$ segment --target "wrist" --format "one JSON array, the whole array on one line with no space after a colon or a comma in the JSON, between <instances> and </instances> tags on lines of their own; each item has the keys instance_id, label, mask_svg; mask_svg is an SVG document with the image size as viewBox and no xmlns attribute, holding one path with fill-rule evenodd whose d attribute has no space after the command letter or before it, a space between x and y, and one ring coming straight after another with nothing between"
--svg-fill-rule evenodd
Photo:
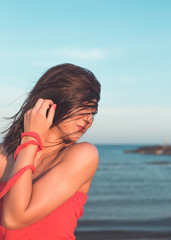
<instances>
[{"instance_id":1,"label":"wrist","mask_svg":"<svg viewBox=\"0 0 171 240\"><path fill-rule=\"evenodd\" d=\"M25 138L26 137L33 137L39 144L38 143L39 150L38 151L42 150L43 148L42 141L40 136L37 132L33 132L31 131L29 132L23 132L21 135L21 139Z\"/></svg>"},{"instance_id":2,"label":"wrist","mask_svg":"<svg viewBox=\"0 0 171 240\"><path fill-rule=\"evenodd\" d=\"M34 145L32 146L36 145L36 153L35 153L36 155L37 151L39 151L43 149L43 147L40 136L35 132L25 132L21 134L21 142L19 146L17 148L14 155L14 160L15 160L19 152L24 148L29 146L30 145ZM31 140L28 141L29 138L31 138ZM34 139L33 141L32 139L33 137ZM34 150L35 148L35 147L33 148Z\"/></svg>"},{"instance_id":3,"label":"wrist","mask_svg":"<svg viewBox=\"0 0 171 240\"><path fill-rule=\"evenodd\" d=\"M26 143L26 142L30 141L35 140L35 138L31 136L26 136L22 138L20 144Z\"/></svg>"}]
</instances>

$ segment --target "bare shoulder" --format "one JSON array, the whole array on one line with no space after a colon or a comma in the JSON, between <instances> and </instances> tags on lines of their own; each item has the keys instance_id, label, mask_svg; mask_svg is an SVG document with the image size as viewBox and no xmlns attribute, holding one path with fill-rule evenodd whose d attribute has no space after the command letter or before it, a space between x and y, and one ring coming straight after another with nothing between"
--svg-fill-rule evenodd
<instances>
[{"instance_id":1,"label":"bare shoulder","mask_svg":"<svg viewBox=\"0 0 171 240\"><path fill-rule=\"evenodd\" d=\"M98 153L97 149L93 144L86 142L81 142L79 143L73 144L70 149L70 151L79 151L80 155L82 153L86 154L90 154L90 156L95 157L99 158L98 157Z\"/></svg>"},{"instance_id":2,"label":"bare shoulder","mask_svg":"<svg viewBox=\"0 0 171 240\"><path fill-rule=\"evenodd\" d=\"M91 179L94 175L97 169L99 161L99 157L97 149L94 145L87 142L82 142L80 143L76 143L71 146L67 152L65 156L65 158L69 163L70 161L73 166L77 166L77 169L89 169L88 174L89 172L89 176Z\"/></svg>"},{"instance_id":3,"label":"bare shoulder","mask_svg":"<svg viewBox=\"0 0 171 240\"><path fill-rule=\"evenodd\" d=\"M1 165L0 170L0 181L5 180L3 178L5 169L7 164L7 155L4 148L2 144L0 144L0 167Z\"/></svg>"},{"instance_id":4,"label":"bare shoulder","mask_svg":"<svg viewBox=\"0 0 171 240\"><path fill-rule=\"evenodd\" d=\"M6 151L5 150L4 146L1 143L0 145L0 182L4 182L8 181L9 176L13 167L14 162L13 158L13 154L8 155Z\"/></svg>"},{"instance_id":5,"label":"bare shoulder","mask_svg":"<svg viewBox=\"0 0 171 240\"><path fill-rule=\"evenodd\" d=\"M69 154L73 153L75 158L75 154L79 160L79 158L81 159L83 158L84 159L88 162L91 162L95 164L98 164L99 158L98 152L96 147L92 144L87 142L80 142L82 143L77 143L72 145L68 152L68 154Z\"/></svg>"}]
</instances>

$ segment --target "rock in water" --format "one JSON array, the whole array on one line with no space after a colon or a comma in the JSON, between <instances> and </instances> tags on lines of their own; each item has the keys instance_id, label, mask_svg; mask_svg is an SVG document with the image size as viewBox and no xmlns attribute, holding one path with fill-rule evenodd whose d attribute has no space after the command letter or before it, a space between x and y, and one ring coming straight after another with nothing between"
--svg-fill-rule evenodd
<instances>
[{"instance_id":1,"label":"rock in water","mask_svg":"<svg viewBox=\"0 0 171 240\"><path fill-rule=\"evenodd\" d=\"M145 154L160 155L171 155L171 146L167 145L169 146L156 145L154 146L146 146L142 147L132 150L126 150L123 152L128 153L134 153Z\"/></svg>"}]
</instances>

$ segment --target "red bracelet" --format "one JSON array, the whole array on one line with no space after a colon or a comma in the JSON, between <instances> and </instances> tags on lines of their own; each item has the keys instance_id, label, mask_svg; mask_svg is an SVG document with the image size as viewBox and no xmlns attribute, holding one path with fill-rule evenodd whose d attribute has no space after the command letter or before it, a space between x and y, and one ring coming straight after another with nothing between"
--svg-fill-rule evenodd
<instances>
[{"instance_id":1,"label":"red bracelet","mask_svg":"<svg viewBox=\"0 0 171 240\"><path fill-rule=\"evenodd\" d=\"M34 137L39 143L39 147L41 151L43 148L42 142L40 137L38 133L34 132L23 132L21 135L21 139L25 136L29 136Z\"/></svg>"},{"instance_id":2,"label":"red bracelet","mask_svg":"<svg viewBox=\"0 0 171 240\"><path fill-rule=\"evenodd\" d=\"M15 152L14 156L14 160L15 160L20 150L22 150L22 149L30 144L34 145L38 145L39 148L39 143L36 141L29 141L27 142L22 144L18 146ZM38 148L36 152L36 154L38 150L39 151L42 149Z\"/></svg>"},{"instance_id":3,"label":"red bracelet","mask_svg":"<svg viewBox=\"0 0 171 240\"><path fill-rule=\"evenodd\" d=\"M29 144L38 145L38 147L36 152L36 154L38 150L39 151L43 149L43 147L40 136L36 133L34 132L25 132L21 134L21 139L25 136L29 136L34 137L37 141L32 140L22 144L18 146L15 152L14 156L14 160L15 160L20 150L25 147L29 145Z\"/></svg>"}]
</instances>

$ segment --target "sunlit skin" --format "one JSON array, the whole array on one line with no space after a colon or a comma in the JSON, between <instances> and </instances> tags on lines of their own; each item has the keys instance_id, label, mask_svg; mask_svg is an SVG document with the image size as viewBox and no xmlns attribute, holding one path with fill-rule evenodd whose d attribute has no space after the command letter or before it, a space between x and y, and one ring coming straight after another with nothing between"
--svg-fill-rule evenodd
<instances>
[{"instance_id":1,"label":"sunlit skin","mask_svg":"<svg viewBox=\"0 0 171 240\"><path fill-rule=\"evenodd\" d=\"M4 197L3 210L2 225L7 228L12 229L19 229L30 225L38 221L47 215L78 191L80 191L86 194L89 190L92 179L97 169L98 163L98 153L95 147L87 142L77 143L76 142L87 129L91 126L93 118L93 113L94 109L83 110L73 117L62 122L58 125L51 128L56 108L55 104L50 100L39 99L33 109L29 110L24 117L24 131L27 132L31 131L36 132L40 135L44 146L48 146L58 138L66 136L70 138L71 142L62 155L63 161L59 163L59 158L53 161L53 157L44 157L53 150L58 151L58 146L46 147L35 156L37 148L35 145L29 145L21 150L18 155L15 164L12 156L7 157L6 155L0 154L0 160L2 164L0 172L1 179L1 181L6 181L20 169L27 165L34 165L36 168L36 173L33 175L31 170L27 170ZM34 138L30 137L25 137L20 141L23 143ZM11 163L8 169L6 164L7 160ZM46 113L49 108L48 117ZM4 175L4 172L9 173Z\"/></svg>"}]
</instances>

